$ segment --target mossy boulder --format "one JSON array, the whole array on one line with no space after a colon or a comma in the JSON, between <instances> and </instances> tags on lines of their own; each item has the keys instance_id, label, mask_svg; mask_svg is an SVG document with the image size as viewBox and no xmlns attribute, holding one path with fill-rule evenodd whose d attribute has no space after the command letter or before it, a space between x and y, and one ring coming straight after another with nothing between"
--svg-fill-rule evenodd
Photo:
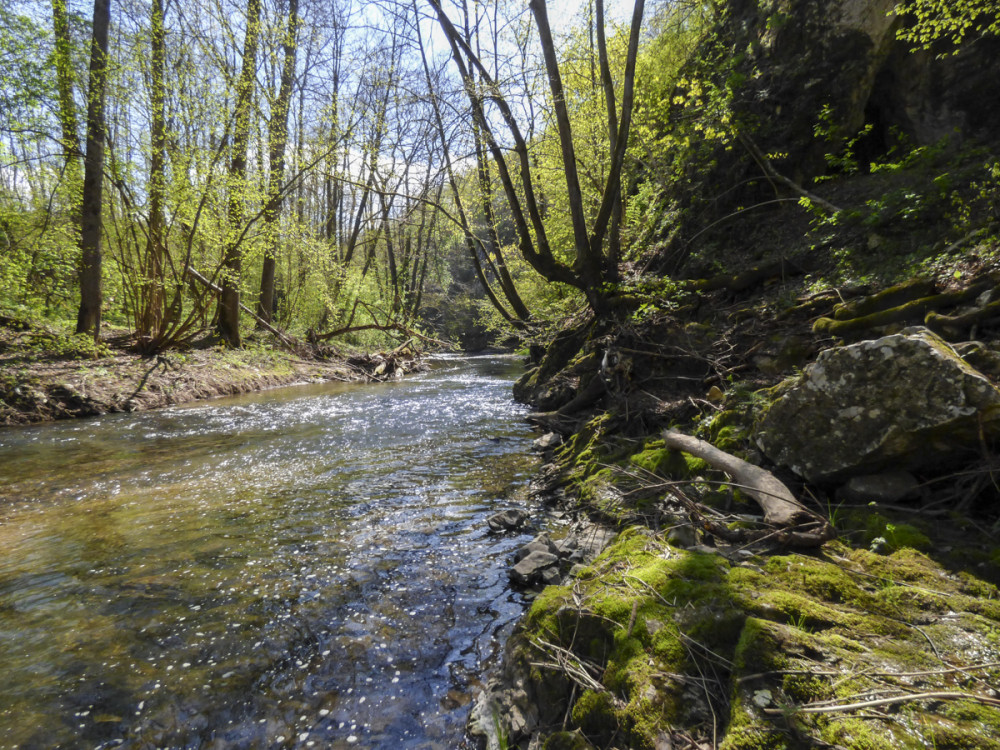
<instances>
[{"instance_id":1,"label":"mossy boulder","mask_svg":"<svg viewBox=\"0 0 1000 750\"><path fill-rule=\"evenodd\" d=\"M922 468L932 464L944 464L978 452L982 434L996 434L1000 421L1000 393L984 375L962 360L948 344L926 329L915 329L909 334L898 334L823 351L768 410L757 427L757 443L768 457L808 480L821 483L891 468Z\"/></svg>"}]
</instances>

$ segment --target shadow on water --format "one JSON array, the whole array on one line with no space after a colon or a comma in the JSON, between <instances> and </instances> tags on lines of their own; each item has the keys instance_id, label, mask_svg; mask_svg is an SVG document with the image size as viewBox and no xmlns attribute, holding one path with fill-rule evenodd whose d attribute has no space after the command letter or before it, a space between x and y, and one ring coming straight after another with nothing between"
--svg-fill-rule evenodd
<instances>
[{"instance_id":1,"label":"shadow on water","mask_svg":"<svg viewBox=\"0 0 1000 750\"><path fill-rule=\"evenodd\" d=\"M151 413L0 431L0 674L0 747L352 747L451 748L459 746L476 677L524 607L508 587L504 559L525 538L488 536L484 517L521 498L534 464L528 453L530 434L508 392L518 366L511 359L442 360L432 372L397 383L366 386L307 386Z\"/></svg>"}]
</instances>

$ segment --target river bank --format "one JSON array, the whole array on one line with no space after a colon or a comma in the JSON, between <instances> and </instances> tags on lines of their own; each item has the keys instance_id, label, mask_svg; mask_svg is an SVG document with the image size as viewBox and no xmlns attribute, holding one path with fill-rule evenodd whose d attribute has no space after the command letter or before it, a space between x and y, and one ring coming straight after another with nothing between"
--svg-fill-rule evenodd
<instances>
[{"instance_id":1,"label":"river bank","mask_svg":"<svg viewBox=\"0 0 1000 750\"><path fill-rule=\"evenodd\" d=\"M331 349L327 357L295 354L260 343L236 350L213 345L210 339L182 351L171 351L155 356L142 356L130 350L128 333L111 331L97 344L85 337L71 336L45 325L0 317L0 425L24 424L118 412L130 412L308 382L361 382L400 377L423 367L413 351L406 349L380 354L338 353Z\"/></svg>"},{"instance_id":2,"label":"river bank","mask_svg":"<svg viewBox=\"0 0 1000 750\"><path fill-rule=\"evenodd\" d=\"M612 320L582 317L562 331L514 389L535 410L528 418L542 429L545 463L533 483L544 503L609 524L620 534L598 559L542 591L506 648L505 660L476 704L474 728L488 748L751 750L795 748L999 748L1000 614L996 424L1000 353L1000 325L989 306L996 297L996 244L990 241L933 261L934 274L872 278L864 285L838 283L833 262L806 275L790 265L688 283L700 292L674 296L674 305ZM668 446L670 429L703 440L780 482L807 515L792 525L776 523L745 484L703 458ZM958 408L933 425L919 421L937 412L954 384ZM949 370L927 370L919 350Z\"/></svg>"}]
</instances>

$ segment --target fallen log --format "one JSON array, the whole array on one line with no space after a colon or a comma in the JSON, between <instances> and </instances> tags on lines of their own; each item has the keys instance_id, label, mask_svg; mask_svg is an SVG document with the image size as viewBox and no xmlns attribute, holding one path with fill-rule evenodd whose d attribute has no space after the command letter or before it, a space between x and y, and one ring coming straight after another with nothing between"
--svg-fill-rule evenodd
<instances>
[{"instance_id":1,"label":"fallen log","mask_svg":"<svg viewBox=\"0 0 1000 750\"><path fill-rule=\"evenodd\" d=\"M719 449L707 442L669 428L663 434L666 447L683 451L730 475L763 509L765 522L782 530L786 541L797 546L817 546L834 537L835 532L826 519L802 505L786 486L770 472Z\"/></svg>"},{"instance_id":2,"label":"fallen log","mask_svg":"<svg viewBox=\"0 0 1000 750\"><path fill-rule=\"evenodd\" d=\"M706 279L689 280L682 282L684 288L703 293L720 290L725 290L734 294L742 292L773 278L783 279L808 273L819 267L819 256L811 252L807 252L752 268L737 274L724 274Z\"/></svg>"},{"instance_id":3,"label":"fallen log","mask_svg":"<svg viewBox=\"0 0 1000 750\"><path fill-rule=\"evenodd\" d=\"M909 302L931 296L935 290L935 283L933 279L919 277L906 281L875 293L849 302L844 302L834 306L833 318L839 321L859 318L892 308L898 307Z\"/></svg>"}]
</instances>

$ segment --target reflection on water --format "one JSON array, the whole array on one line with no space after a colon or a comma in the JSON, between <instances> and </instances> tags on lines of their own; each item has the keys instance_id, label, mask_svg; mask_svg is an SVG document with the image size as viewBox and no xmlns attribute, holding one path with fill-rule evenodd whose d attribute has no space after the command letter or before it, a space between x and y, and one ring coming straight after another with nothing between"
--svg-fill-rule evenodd
<instances>
[{"instance_id":1,"label":"reflection on water","mask_svg":"<svg viewBox=\"0 0 1000 750\"><path fill-rule=\"evenodd\" d=\"M521 613L522 603L507 587L503 558L525 538L487 536L484 518L520 489L532 470L527 429L508 393L517 367L510 359L445 360L433 372L399 383L363 386L311 386L144 414L0 431L0 747L210 747L455 748L461 743L467 705L481 662L497 649L499 634Z\"/></svg>"}]
</instances>

